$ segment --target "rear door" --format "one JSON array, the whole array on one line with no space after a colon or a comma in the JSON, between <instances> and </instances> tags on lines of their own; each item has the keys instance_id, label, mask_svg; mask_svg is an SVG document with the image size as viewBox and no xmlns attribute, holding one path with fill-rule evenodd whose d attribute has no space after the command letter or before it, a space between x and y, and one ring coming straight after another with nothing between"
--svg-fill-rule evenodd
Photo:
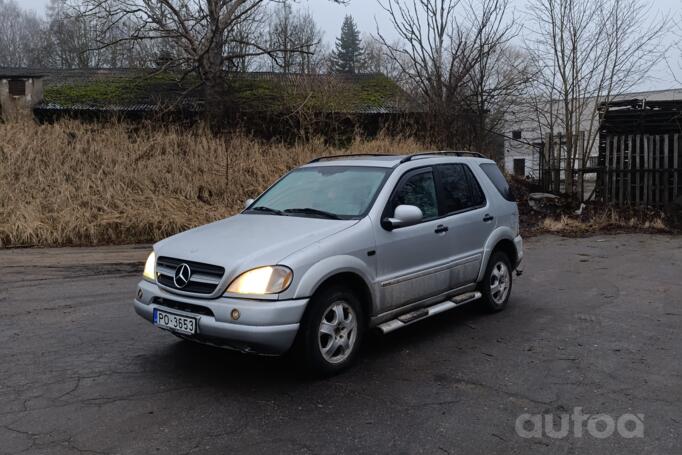
<instances>
[{"instance_id":1,"label":"rear door","mask_svg":"<svg viewBox=\"0 0 682 455\"><path fill-rule=\"evenodd\" d=\"M451 253L448 243L448 236L438 227L443 223L439 218L438 199L435 174L431 166L406 172L396 186L381 218L391 217L398 204L413 205L421 208L424 218L421 223L411 226L387 230L378 223L374 223L377 255L377 273L379 280L381 296L381 307L378 311L383 312L445 292L449 289L451 278L448 264Z\"/></svg>"},{"instance_id":2,"label":"rear door","mask_svg":"<svg viewBox=\"0 0 682 455\"><path fill-rule=\"evenodd\" d=\"M490 206L480 185L475 176L467 164L461 163L439 165L435 167L439 199L441 222L448 230L446 246L451 266L449 288L454 289L475 282L481 265L485 244L495 227L495 220L490 210Z\"/></svg>"}]
</instances>

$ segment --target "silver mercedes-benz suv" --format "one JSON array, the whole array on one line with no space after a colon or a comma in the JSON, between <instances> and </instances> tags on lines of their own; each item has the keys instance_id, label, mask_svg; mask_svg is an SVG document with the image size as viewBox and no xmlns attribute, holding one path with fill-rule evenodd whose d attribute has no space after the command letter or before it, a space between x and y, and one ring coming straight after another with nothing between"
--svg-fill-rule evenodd
<instances>
[{"instance_id":1,"label":"silver mercedes-benz suv","mask_svg":"<svg viewBox=\"0 0 682 455\"><path fill-rule=\"evenodd\" d=\"M474 300L490 311L503 310L510 296L513 271L518 274L523 252L519 230L518 209L505 178L493 161L470 152L429 152L405 156L383 155L336 156L317 159L286 174L255 200L247 200L245 210L238 215L184 232L156 243L147 260L134 304L136 312L151 323L184 339L256 353L282 354L293 350L306 367L324 374L335 373L353 363L367 329L377 328L386 333Z\"/></svg>"}]
</instances>

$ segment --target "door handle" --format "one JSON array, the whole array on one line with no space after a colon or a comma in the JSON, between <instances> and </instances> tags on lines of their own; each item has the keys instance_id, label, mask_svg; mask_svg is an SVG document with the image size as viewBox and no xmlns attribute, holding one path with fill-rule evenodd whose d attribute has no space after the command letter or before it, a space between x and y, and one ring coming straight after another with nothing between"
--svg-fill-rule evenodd
<instances>
[{"instance_id":1,"label":"door handle","mask_svg":"<svg viewBox=\"0 0 682 455\"><path fill-rule=\"evenodd\" d=\"M438 225L435 230L434 232L437 234L439 234L447 232L449 229L447 226L443 225Z\"/></svg>"},{"instance_id":2,"label":"door handle","mask_svg":"<svg viewBox=\"0 0 682 455\"><path fill-rule=\"evenodd\" d=\"M483 222L489 222L493 220L495 218L489 214L486 214L483 219Z\"/></svg>"}]
</instances>

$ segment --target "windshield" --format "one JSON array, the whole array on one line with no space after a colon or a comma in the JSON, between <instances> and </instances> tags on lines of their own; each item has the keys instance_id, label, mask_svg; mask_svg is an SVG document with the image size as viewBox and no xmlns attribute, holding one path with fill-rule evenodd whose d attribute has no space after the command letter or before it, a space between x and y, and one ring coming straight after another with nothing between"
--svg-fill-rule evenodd
<instances>
[{"instance_id":1,"label":"windshield","mask_svg":"<svg viewBox=\"0 0 682 455\"><path fill-rule=\"evenodd\" d=\"M348 166L322 166L294 170L283 178L259 198L246 212L253 213L305 216L336 219L350 219L360 217L366 213L378 192L389 169L385 168Z\"/></svg>"}]
</instances>

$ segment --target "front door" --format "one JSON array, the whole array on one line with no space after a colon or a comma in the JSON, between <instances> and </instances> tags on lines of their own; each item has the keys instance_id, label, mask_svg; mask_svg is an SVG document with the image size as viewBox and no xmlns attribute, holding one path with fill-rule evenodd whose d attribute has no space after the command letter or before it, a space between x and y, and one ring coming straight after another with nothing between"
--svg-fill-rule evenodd
<instances>
[{"instance_id":1,"label":"front door","mask_svg":"<svg viewBox=\"0 0 682 455\"><path fill-rule=\"evenodd\" d=\"M381 293L380 313L445 292L450 288L450 272L448 265L450 252L447 246L450 237L448 232L444 232L439 227L442 223L439 217L438 200L434 170L430 167L409 171L401 178L384 212L384 217L391 217L397 205L414 205L421 209L424 217L421 223L412 226L386 230L378 223L374 223L375 228L377 256L377 274Z\"/></svg>"}]
</instances>

